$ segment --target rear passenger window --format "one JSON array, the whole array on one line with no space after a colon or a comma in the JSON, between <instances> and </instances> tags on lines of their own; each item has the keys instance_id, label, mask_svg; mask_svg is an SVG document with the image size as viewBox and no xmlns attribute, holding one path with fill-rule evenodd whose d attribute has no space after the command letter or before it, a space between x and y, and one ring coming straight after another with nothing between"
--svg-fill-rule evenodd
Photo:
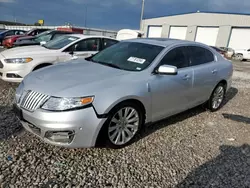
<instances>
[{"instance_id":1,"label":"rear passenger window","mask_svg":"<svg viewBox=\"0 0 250 188\"><path fill-rule=\"evenodd\" d=\"M105 49L117 43L118 41L104 38L103 41L103 49Z\"/></svg>"},{"instance_id":2,"label":"rear passenger window","mask_svg":"<svg viewBox=\"0 0 250 188\"><path fill-rule=\"evenodd\" d=\"M176 66L178 68L184 68L189 66L189 63L187 58L186 55L187 48L185 47L178 47L174 49L173 49L165 55L165 56L161 61L160 65L169 65Z\"/></svg>"},{"instance_id":3,"label":"rear passenger window","mask_svg":"<svg viewBox=\"0 0 250 188\"><path fill-rule=\"evenodd\" d=\"M214 56L212 52L204 48L196 46L191 46L189 47L190 51L189 51L191 62L191 66L194 66L203 64L211 62L215 61L214 60Z\"/></svg>"}]
</instances>

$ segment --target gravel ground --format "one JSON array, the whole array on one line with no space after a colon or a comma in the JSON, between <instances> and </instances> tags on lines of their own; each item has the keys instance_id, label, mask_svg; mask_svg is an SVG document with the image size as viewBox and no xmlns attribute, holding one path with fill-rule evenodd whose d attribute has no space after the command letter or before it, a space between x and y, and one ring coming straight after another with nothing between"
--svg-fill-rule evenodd
<instances>
[{"instance_id":1,"label":"gravel ground","mask_svg":"<svg viewBox=\"0 0 250 188\"><path fill-rule=\"evenodd\" d=\"M250 96L250 81L247 63L235 63L235 69L233 85L228 94L226 102L222 109L215 113L210 113L199 107L150 126L141 134L137 141L128 147L119 150L101 149L67 149L51 146L42 142L32 135L23 130L11 110L15 84L7 84L0 81L0 188L15 187L39 187L43 188L52 187L56 188L63 187L161 187L241 187L250 187Z\"/></svg>"}]
</instances>

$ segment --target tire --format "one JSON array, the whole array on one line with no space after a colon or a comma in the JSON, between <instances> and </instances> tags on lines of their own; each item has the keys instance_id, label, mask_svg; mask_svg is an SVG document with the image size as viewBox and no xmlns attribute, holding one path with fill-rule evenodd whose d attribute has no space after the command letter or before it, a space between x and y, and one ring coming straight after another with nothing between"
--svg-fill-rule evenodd
<instances>
[{"instance_id":1,"label":"tire","mask_svg":"<svg viewBox=\"0 0 250 188\"><path fill-rule=\"evenodd\" d=\"M243 59L243 54L237 54L235 55L237 60L242 61Z\"/></svg>"},{"instance_id":2,"label":"tire","mask_svg":"<svg viewBox=\"0 0 250 188\"><path fill-rule=\"evenodd\" d=\"M208 101L208 109L212 112L214 112L218 110L222 107L223 102L225 98L226 88L225 84L221 83L219 83L215 88L212 93L209 100Z\"/></svg>"},{"instance_id":3,"label":"tire","mask_svg":"<svg viewBox=\"0 0 250 188\"><path fill-rule=\"evenodd\" d=\"M140 107L134 103L130 102L125 102L118 105L114 108L111 111L108 115L108 117L103 127L100 132L100 134L98 138L99 145L101 143L105 143L105 146L111 148L115 149L119 149L131 144L140 131L145 121L145 115ZM128 135L132 133L131 137ZM126 117L125 114L126 111L127 115ZM128 124L128 121L130 121L130 124ZM133 127L133 129L131 125L135 125ZM123 118L127 117L127 119ZM119 139L118 135L120 135ZM122 112L122 114L119 113Z\"/></svg>"}]
</instances>

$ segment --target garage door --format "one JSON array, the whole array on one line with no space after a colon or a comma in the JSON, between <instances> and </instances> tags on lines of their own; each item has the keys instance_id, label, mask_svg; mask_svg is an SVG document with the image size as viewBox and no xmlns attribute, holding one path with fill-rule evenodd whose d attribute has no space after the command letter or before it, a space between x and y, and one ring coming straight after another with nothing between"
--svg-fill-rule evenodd
<instances>
[{"instance_id":1,"label":"garage door","mask_svg":"<svg viewBox=\"0 0 250 188\"><path fill-rule=\"evenodd\" d=\"M198 27L197 30L197 32L195 41L206 44L211 46L215 46L216 44L216 42L218 34L219 28L217 27Z\"/></svg>"},{"instance_id":2,"label":"garage door","mask_svg":"<svg viewBox=\"0 0 250 188\"><path fill-rule=\"evenodd\" d=\"M156 38L154 37L158 38L161 37L162 31L162 26L149 26L148 33L148 37L153 37Z\"/></svg>"},{"instance_id":3,"label":"garage door","mask_svg":"<svg viewBox=\"0 0 250 188\"><path fill-rule=\"evenodd\" d=\"M250 47L250 29L240 28L233 28L231 34L231 35L229 43L229 47L235 49L235 50L244 49L249 49Z\"/></svg>"},{"instance_id":4,"label":"garage door","mask_svg":"<svg viewBox=\"0 0 250 188\"><path fill-rule=\"evenodd\" d=\"M176 39L178 39L185 40L186 38L187 27L180 27L172 26L171 25L170 30L169 38Z\"/></svg>"}]
</instances>

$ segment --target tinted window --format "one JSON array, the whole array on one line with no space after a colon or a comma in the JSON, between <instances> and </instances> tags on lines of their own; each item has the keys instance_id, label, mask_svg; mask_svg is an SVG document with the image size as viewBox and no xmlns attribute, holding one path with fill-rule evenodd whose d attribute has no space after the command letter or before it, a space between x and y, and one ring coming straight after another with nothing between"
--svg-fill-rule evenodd
<instances>
[{"instance_id":1,"label":"tinted window","mask_svg":"<svg viewBox=\"0 0 250 188\"><path fill-rule=\"evenodd\" d=\"M189 66L188 60L186 56L187 48L188 47L178 47L174 49L173 49L165 55L166 56L162 59L160 64L163 65L169 65L176 66L178 68L184 68Z\"/></svg>"},{"instance_id":2,"label":"tinted window","mask_svg":"<svg viewBox=\"0 0 250 188\"><path fill-rule=\"evenodd\" d=\"M113 45L117 43L118 41L110 39L108 39L104 38L103 41L103 49L104 49Z\"/></svg>"},{"instance_id":3,"label":"tinted window","mask_svg":"<svg viewBox=\"0 0 250 188\"><path fill-rule=\"evenodd\" d=\"M201 47L194 46L190 46L189 48L190 50L190 54L191 64L192 66L199 65L207 63L214 61L214 57L213 53L206 49Z\"/></svg>"},{"instance_id":4,"label":"tinted window","mask_svg":"<svg viewBox=\"0 0 250 188\"><path fill-rule=\"evenodd\" d=\"M90 59L92 61L101 64L125 70L134 71L139 71L143 70L149 66L154 60L157 56L164 48L160 46L148 44L133 42L118 42L118 43L111 46L110 47L103 50Z\"/></svg>"},{"instance_id":5,"label":"tinted window","mask_svg":"<svg viewBox=\"0 0 250 188\"><path fill-rule=\"evenodd\" d=\"M92 39L86 39L81 41L76 44L75 45L75 51L99 51L100 47L100 39L90 38Z\"/></svg>"},{"instance_id":6,"label":"tinted window","mask_svg":"<svg viewBox=\"0 0 250 188\"><path fill-rule=\"evenodd\" d=\"M25 33L26 32L17 30L16 32L15 30L15 35L21 35Z\"/></svg>"},{"instance_id":7,"label":"tinted window","mask_svg":"<svg viewBox=\"0 0 250 188\"><path fill-rule=\"evenodd\" d=\"M61 36L66 35L63 33L58 33L54 34L53 39L52 37L53 40Z\"/></svg>"},{"instance_id":8,"label":"tinted window","mask_svg":"<svg viewBox=\"0 0 250 188\"><path fill-rule=\"evenodd\" d=\"M79 39L78 37L68 36L70 35L66 35L59 37L46 43L44 46L45 48L52 49L60 49L70 44Z\"/></svg>"},{"instance_id":9,"label":"tinted window","mask_svg":"<svg viewBox=\"0 0 250 188\"><path fill-rule=\"evenodd\" d=\"M10 36L15 34L13 30L7 32L6 31L5 36Z\"/></svg>"}]
</instances>

